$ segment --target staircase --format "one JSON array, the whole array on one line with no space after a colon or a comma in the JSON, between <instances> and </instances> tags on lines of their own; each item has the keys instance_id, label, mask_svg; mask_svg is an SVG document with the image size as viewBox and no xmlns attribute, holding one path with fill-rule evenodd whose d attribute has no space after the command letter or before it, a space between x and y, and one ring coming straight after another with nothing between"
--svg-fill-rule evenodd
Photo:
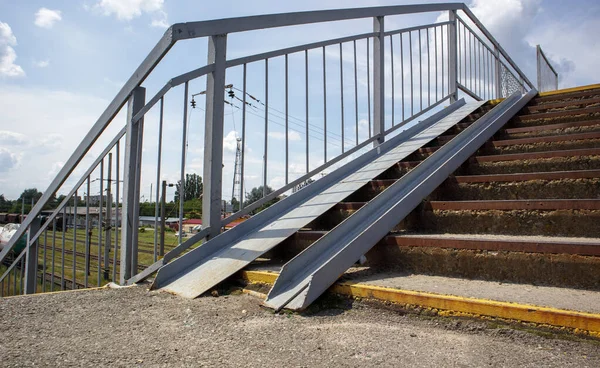
<instances>
[{"instance_id":1,"label":"staircase","mask_svg":"<svg viewBox=\"0 0 600 368\"><path fill-rule=\"evenodd\" d=\"M367 265L374 274L395 271L411 274L421 274L596 290L600 288L600 102L600 86L595 85L572 92L553 93L535 97L441 185L367 254ZM392 185L396 180L417 167L493 106L489 103L367 184L296 234L273 256L273 260L287 260L322 237Z\"/></svg>"}]
</instances>

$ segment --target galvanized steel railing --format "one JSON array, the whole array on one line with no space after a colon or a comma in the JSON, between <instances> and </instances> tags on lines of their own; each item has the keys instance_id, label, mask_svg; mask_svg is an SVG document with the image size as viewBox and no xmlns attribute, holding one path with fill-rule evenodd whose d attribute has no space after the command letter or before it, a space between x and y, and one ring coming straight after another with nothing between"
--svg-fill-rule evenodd
<instances>
[{"instance_id":1,"label":"galvanized steel railing","mask_svg":"<svg viewBox=\"0 0 600 368\"><path fill-rule=\"evenodd\" d=\"M540 45L536 45L537 76L537 87L538 91L543 92L552 91L558 89L558 74L542 50Z\"/></svg>"},{"instance_id":2,"label":"galvanized steel railing","mask_svg":"<svg viewBox=\"0 0 600 368\"><path fill-rule=\"evenodd\" d=\"M526 90L534 87L492 36L463 3L449 3L305 12L176 24L169 29L104 112L36 204L9 245L0 252L0 260L7 265L0 279L2 296L103 284L110 281L131 283L146 277L205 238L214 236L233 221L251 213L278 196L306 183L310 179L384 141L385 137L449 101L456 100L460 91L477 100L505 97L516 89ZM159 224L159 186L165 179L165 136L176 127L165 118L166 100L173 96L169 92L178 86L183 86L179 167L180 182L185 183L189 123L191 119L190 97L205 95L203 163L202 231L185 240L181 236L163 253L156 229L151 239L141 240L138 229L142 180L153 183L155 190L154 226ZM372 19L374 29L370 32L301 45L234 59L227 59L227 35L238 32L353 19ZM208 37L208 64L171 79L146 102L144 81L177 41ZM240 210L226 218L222 217L223 179L223 145L226 107L241 116L241 145L239 194ZM261 199L244 206L244 181L248 178L246 148L257 140L246 136L256 132L262 146L261 183L265 190ZM450 20L402 29L385 30L385 17L447 10ZM154 181L142 177L142 151L157 145ZM41 217L43 208L58 191L68 194L47 217ZM119 130L96 156L91 154L97 140L106 137L109 125ZM271 193L266 192L269 176L281 165L282 184ZM121 128L114 118L127 102L127 124ZM150 121L156 124L156 142L143 135ZM284 145L272 147L272 133L282 134ZM190 83L205 83L205 92L190 91ZM185 204L180 200L178 223L182 230ZM15 249L16 240L27 236L25 249ZM291 171L292 160L305 167ZM57 223L62 233L57 247ZM92 163L82 170L83 161Z\"/></svg>"}]
</instances>

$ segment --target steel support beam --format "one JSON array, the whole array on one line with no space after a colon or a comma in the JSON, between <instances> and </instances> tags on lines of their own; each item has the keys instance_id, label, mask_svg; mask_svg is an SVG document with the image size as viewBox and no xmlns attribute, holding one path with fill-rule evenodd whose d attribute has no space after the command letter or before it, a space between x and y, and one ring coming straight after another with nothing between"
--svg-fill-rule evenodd
<instances>
[{"instance_id":1,"label":"steel support beam","mask_svg":"<svg viewBox=\"0 0 600 368\"><path fill-rule=\"evenodd\" d=\"M33 294L36 292L38 261L38 249L39 241L35 240L31 245L30 242L31 237L39 230L41 223L41 219L37 216L31 223L27 238L27 244L29 244L26 250L25 273L24 294Z\"/></svg>"},{"instance_id":2,"label":"steel support beam","mask_svg":"<svg viewBox=\"0 0 600 368\"><path fill-rule=\"evenodd\" d=\"M384 142L385 136L381 133L385 132L385 51L384 40L385 42L384 20L384 16L378 16L373 18L373 31L377 34L374 38L373 45L373 103L374 111L373 136L378 138L373 142L374 148Z\"/></svg>"},{"instance_id":3,"label":"steel support beam","mask_svg":"<svg viewBox=\"0 0 600 368\"><path fill-rule=\"evenodd\" d=\"M208 48L208 64L214 63L215 67L213 71L207 75L205 129L203 178L204 182L203 194L202 215L203 228L211 227L209 238L219 235L221 226L222 184L223 134L224 110L224 88L225 84L227 35L218 35L209 37Z\"/></svg>"},{"instance_id":4,"label":"steel support beam","mask_svg":"<svg viewBox=\"0 0 600 368\"><path fill-rule=\"evenodd\" d=\"M457 21L456 10L449 10L449 14L448 39L448 76L449 80L448 83L451 104L452 103L458 100L458 96L457 77L458 73L457 32Z\"/></svg>"},{"instance_id":5,"label":"steel support beam","mask_svg":"<svg viewBox=\"0 0 600 368\"><path fill-rule=\"evenodd\" d=\"M137 87L129 98L127 116L126 139L126 145L124 161L123 194L121 232L120 284L124 285L127 279L131 278L133 272L137 271L137 247L139 214L139 201L141 166L141 156L143 133L143 118L134 123L132 119L135 114L145 105L145 96L146 90L142 87Z\"/></svg>"}]
</instances>

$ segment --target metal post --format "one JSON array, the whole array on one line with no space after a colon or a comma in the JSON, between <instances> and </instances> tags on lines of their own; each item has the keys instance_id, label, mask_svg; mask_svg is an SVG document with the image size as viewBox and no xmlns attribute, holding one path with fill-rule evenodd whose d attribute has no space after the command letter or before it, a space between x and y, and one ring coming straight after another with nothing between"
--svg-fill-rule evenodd
<instances>
[{"instance_id":1,"label":"metal post","mask_svg":"<svg viewBox=\"0 0 600 368\"><path fill-rule=\"evenodd\" d=\"M162 188L161 207L161 211L160 216L161 220L160 229L160 241L159 254L161 257L164 256L165 232L165 225L166 221L165 217L166 213L166 192L167 182L162 180Z\"/></svg>"},{"instance_id":2,"label":"metal post","mask_svg":"<svg viewBox=\"0 0 600 368\"><path fill-rule=\"evenodd\" d=\"M502 80L501 67L500 56L499 51L497 47L494 47L495 66L496 76L496 98L502 98Z\"/></svg>"},{"instance_id":3,"label":"metal post","mask_svg":"<svg viewBox=\"0 0 600 368\"><path fill-rule=\"evenodd\" d=\"M379 136L374 143L375 147L384 142L385 138L382 134L385 130L385 68L384 25L384 16L373 17L374 21L373 31L378 34L374 38L373 56L374 62L373 61L374 97L374 119L373 132L374 136Z\"/></svg>"},{"instance_id":4,"label":"metal post","mask_svg":"<svg viewBox=\"0 0 600 368\"><path fill-rule=\"evenodd\" d=\"M542 91L541 78L541 61L540 48L540 44L536 45L536 51L537 71L537 87L538 91Z\"/></svg>"},{"instance_id":5,"label":"metal post","mask_svg":"<svg viewBox=\"0 0 600 368\"><path fill-rule=\"evenodd\" d=\"M122 234L121 239L120 285L124 285L126 281L132 276L132 271L137 270L137 265L133 266L133 256L134 244L137 240L139 213L135 211L139 206L139 180L141 168L141 157L137 157L140 151L142 141L143 119L139 120L137 123L133 123L132 118L138 113L145 103L145 88L141 87L137 87L133 92L128 103L128 108L126 138L126 144L124 164L122 216L121 229Z\"/></svg>"},{"instance_id":6,"label":"metal post","mask_svg":"<svg viewBox=\"0 0 600 368\"><path fill-rule=\"evenodd\" d=\"M225 67L227 39L226 35L209 36L208 49L208 64L215 64L215 69L207 75L206 102L204 166L203 165L204 181L203 212L202 217L203 227L210 227L209 238L220 234L222 188L223 125L224 121L224 98L223 93L225 82Z\"/></svg>"},{"instance_id":7,"label":"metal post","mask_svg":"<svg viewBox=\"0 0 600 368\"><path fill-rule=\"evenodd\" d=\"M112 236L111 238L112 218L112 203L111 186L112 182L111 178L112 172L112 151L108 157L107 179L106 202L106 219L105 236L104 259L104 279L109 280L110 254Z\"/></svg>"},{"instance_id":8,"label":"metal post","mask_svg":"<svg viewBox=\"0 0 600 368\"><path fill-rule=\"evenodd\" d=\"M184 89L183 117L182 138L181 167L180 173L179 194L179 219L178 244L182 244L184 206L186 190L186 180L185 169L186 157L187 135L187 122L188 114L187 110L189 87L189 82L186 82Z\"/></svg>"},{"instance_id":9,"label":"metal post","mask_svg":"<svg viewBox=\"0 0 600 368\"><path fill-rule=\"evenodd\" d=\"M456 102L458 98L457 79L457 32L457 19L455 10L451 10L449 13L449 19L450 23L448 29L448 71L449 85L448 83L450 98L450 103Z\"/></svg>"},{"instance_id":10,"label":"metal post","mask_svg":"<svg viewBox=\"0 0 600 368\"><path fill-rule=\"evenodd\" d=\"M39 217L38 217L33 220L30 226L29 231L27 237L27 243L25 271L25 287L24 294L34 294L36 291L37 281L37 277L38 261L37 252L39 241L37 240L30 244L30 240L33 235L37 233L41 225L41 221Z\"/></svg>"}]
</instances>

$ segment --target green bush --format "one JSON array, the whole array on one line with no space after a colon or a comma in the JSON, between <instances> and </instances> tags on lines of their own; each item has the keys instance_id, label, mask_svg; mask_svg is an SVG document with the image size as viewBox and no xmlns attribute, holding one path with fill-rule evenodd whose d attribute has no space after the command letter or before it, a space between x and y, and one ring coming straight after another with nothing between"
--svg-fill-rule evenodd
<instances>
[{"instance_id":1,"label":"green bush","mask_svg":"<svg viewBox=\"0 0 600 368\"><path fill-rule=\"evenodd\" d=\"M140 227L139 229L139 233L143 233L147 231L146 230L144 227Z\"/></svg>"}]
</instances>

